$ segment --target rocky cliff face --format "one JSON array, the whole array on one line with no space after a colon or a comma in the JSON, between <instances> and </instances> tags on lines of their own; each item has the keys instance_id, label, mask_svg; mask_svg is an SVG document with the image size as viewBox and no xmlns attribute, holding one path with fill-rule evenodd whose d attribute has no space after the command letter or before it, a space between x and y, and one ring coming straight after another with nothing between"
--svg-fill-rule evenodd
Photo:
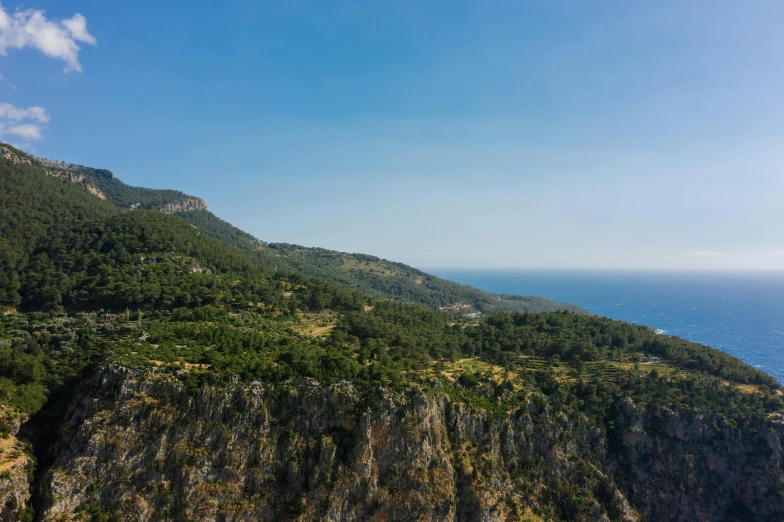
<instances>
[{"instance_id":1,"label":"rocky cliff face","mask_svg":"<svg viewBox=\"0 0 784 522\"><path fill-rule=\"evenodd\" d=\"M692 411L676 413L667 409L638 408L629 400L619 404L613 443L615 448L612 467L616 482L623 485L634 505L651 520L703 521L720 520L784 520L784 481L782 457L782 440L784 436L784 425L779 418L763 424L750 423L740 426L725 422L714 416L702 415Z\"/></svg>"},{"instance_id":2,"label":"rocky cliff face","mask_svg":"<svg viewBox=\"0 0 784 522\"><path fill-rule=\"evenodd\" d=\"M32 480L34 463L25 446L17 437L20 425L24 419L22 415L10 408L0 405L0 420L2 420L3 431L0 435L0 498L2 502L0 506L0 521L4 522L9 521L23 520L24 514L30 500L30 488Z\"/></svg>"},{"instance_id":3,"label":"rocky cliff face","mask_svg":"<svg viewBox=\"0 0 784 522\"><path fill-rule=\"evenodd\" d=\"M206 389L190 396L178 383L160 373L143 377L118 368L104 373L94 384L97 390L84 396L74 408L69 422L68 441L45 481L52 502L43 514L48 521L67 518L80 510L121 511L133 519L276 520L298 517L302 520L503 520L531 516L549 490L593 476L607 487L607 504L593 506L597 520L607 511L616 520L637 520L633 510L601 471L583 466L577 456L601 455L601 434L582 420L540 415L535 419L526 409L497 420L448 401L445 395L412 390L401 394L379 389L371 402L361 400L352 386L346 383L323 387L314 381L272 389L258 383ZM524 491L520 485L528 479L539 490Z\"/></svg>"},{"instance_id":4,"label":"rocky cliff face","mask_svg":"<svg viewBox=\"0 0 784 522\"><path fill-rule=\"evenodd\" d=\"M63 162L19 154L13 150L4 146L0 146L0 157L10 161L15 164L19 163L34 164L30 158L34 158L42 163L48 174L71 182L84 185L88 191L100 199L106 200L106 197L102 191L95 186L90 179L85 176L80 169L85 169L87 168Z\"/></svg>"},{"instance_id":5,"label":"rocky cliff face","mask_svg":"<svg viewBox=\"0 0 784 522\"><path fill-rule=\"evenodd\" d=\"M94 185L89 178L82 174L75 172L64 170L47 170L47 173L53 176L75 183L82 184L90 193L103 200L106 200L106 197L101 190Z\"/></svg>"},{"instance_id":6,"label":"rocky cliff face","mask_svg":"<svg viewBox=\"0 0 784 522\"><path fill-rule=\"evenodd\" d=\"M192 197L179 201L165 204L154 208L156 211L168 214L172 214L202 210L207 211L207 204L203 199Z\"/></svg>"},{"instance_id":7,"label":"rocky cliff face","mask_svg":"<svg viewBox=\"0 0 784 522\"><path fill-rule=\"evenodd\" d=\"M348 382L324 386L312 380L272 387L257 383L204 388L190 394L177 379L161 370L134 371L111 367L89 382L71 409L54 464L43 479L45 504L40 512L44 520L88 519L91 513L122 514L122 520L484 520L723 520L736 514L780 521L784 508L779 490L782 484L781 426L758 426L757 434L744 437L738 428L715 428L698 414L637 409L632 403L618 404L618 422L607 438L584 417L564 415L529 405L499 417L452 402L437 389L396 392L383 389L361 395ZM558 503L567 490L586 500L581 506Z\"/></svg>"},{"instance_id":8,"label":"rocky cliff face","mask_svg":"<svg viewBox=\"0 0 784 522\"><path fill-rule=\"evenodd\" d=\"M63 161L47 159L47 158L36 157L41 163L45 167L52 170L63 171L85 174L93 176L97 175L110 178L115 178L114 173L105 169L96 169L80 165L68 163Z\"/></svg>"},{"instance_id":9,"label":"rocky cliff face","mask_svg":"<svg viewBox=\"0 0 784 522\"><path fill-rule=\"evenodd\" d=\"M10 148L4 146L0 146L0 157L10 161L15 164L20 163L32 164L31 160L23 155L18 154Z\"/></svg>"}]
</instances>

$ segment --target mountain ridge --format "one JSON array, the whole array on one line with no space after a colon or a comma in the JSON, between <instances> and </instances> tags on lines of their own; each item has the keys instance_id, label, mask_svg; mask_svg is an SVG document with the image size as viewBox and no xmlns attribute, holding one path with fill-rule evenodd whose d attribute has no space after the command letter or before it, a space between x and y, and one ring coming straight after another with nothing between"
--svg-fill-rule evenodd
<instances>
[{"instance_id":1,"label":"mountain ridge","mask_svg":"<svg viewBox=\"0 0 784 522\"><path fill-rule=\"evenodd\" d=\"M414 302L460 314L483 314L501 311L543 311L566 310L577 313L589 313L581 307L536 296L509 296L494 294L439 278L407 265L366 254L346 253L315 247L307 247L285 243L266 243L224 221L209 211L205 200L174 190L150 189L126 185L112 171L36 157L44 166L77 173L90 177L93 186L118 207L129 210L146 209L175 215L196 226L209 236L243 248L269 249L273 254L282 256L292 267L306 275L322 278L378 297ZM371 261L378 269L365 269Z\"/></svg>"}]
</instances>

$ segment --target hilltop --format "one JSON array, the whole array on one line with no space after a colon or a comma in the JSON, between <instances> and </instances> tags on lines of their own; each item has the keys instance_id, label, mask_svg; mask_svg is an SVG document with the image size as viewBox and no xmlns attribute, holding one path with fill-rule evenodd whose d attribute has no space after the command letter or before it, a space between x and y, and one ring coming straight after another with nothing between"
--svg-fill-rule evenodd
<instances>
[{"instance_id":1,"label":"hilltop","mask_svg":"<svg viewBox=\"0 0 784 522\"><path fill-rule=\"evenodd\" d=\"M562 310L578 313L588 313L580 307L539 297L494 294L437 277L407 265L364 254L351 254L319 248L311 248L282 243L271 243L267 248L286 259L290 265L303 273L331 281L379 298L391 298L405 302L422 304L429 307L466 315L476 312L488 314L503 311L517 311L538 312Z\"/></svg>"}]
</instances>

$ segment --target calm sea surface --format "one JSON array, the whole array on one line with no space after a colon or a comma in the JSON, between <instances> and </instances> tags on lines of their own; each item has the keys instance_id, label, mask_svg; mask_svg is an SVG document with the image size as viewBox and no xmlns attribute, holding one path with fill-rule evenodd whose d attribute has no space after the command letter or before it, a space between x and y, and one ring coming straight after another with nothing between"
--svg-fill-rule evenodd
<instances>
[{"instance_id":1,"label":"calm sea surface","mask_svg":"<svg viewBox=\"0 0 784 522\"><path fill-rule=\"evenodd\" d=\"M667 334L678 336L723 350L772 375L784 384L784 272L695 272L525 271L428 269L429 273L495 293L535 295L576 304L598 315L661 329Z\"/></svg>"}]
</instances>

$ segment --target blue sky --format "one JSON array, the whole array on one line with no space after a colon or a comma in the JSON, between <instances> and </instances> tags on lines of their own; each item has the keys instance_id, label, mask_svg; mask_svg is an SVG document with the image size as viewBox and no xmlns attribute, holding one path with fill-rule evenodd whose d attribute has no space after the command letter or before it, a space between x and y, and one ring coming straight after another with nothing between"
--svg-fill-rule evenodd
<instances>
[{"instance_id":1,"label":"blue sky","mask_svg":"<svg viewBox=\"0 0 784 522\"><path fill-rule=\"evenodd\" d=\"M110 169L129 184L177 189L206 199L211 211L260 238L374 254L420 266L611 268L784 269L784 147L784 35L780 29L784 5L779 1L533 2L297 2L77 1L1 3L0 37L0 138L48 157Z\"/></svg>"}]
</instances>

